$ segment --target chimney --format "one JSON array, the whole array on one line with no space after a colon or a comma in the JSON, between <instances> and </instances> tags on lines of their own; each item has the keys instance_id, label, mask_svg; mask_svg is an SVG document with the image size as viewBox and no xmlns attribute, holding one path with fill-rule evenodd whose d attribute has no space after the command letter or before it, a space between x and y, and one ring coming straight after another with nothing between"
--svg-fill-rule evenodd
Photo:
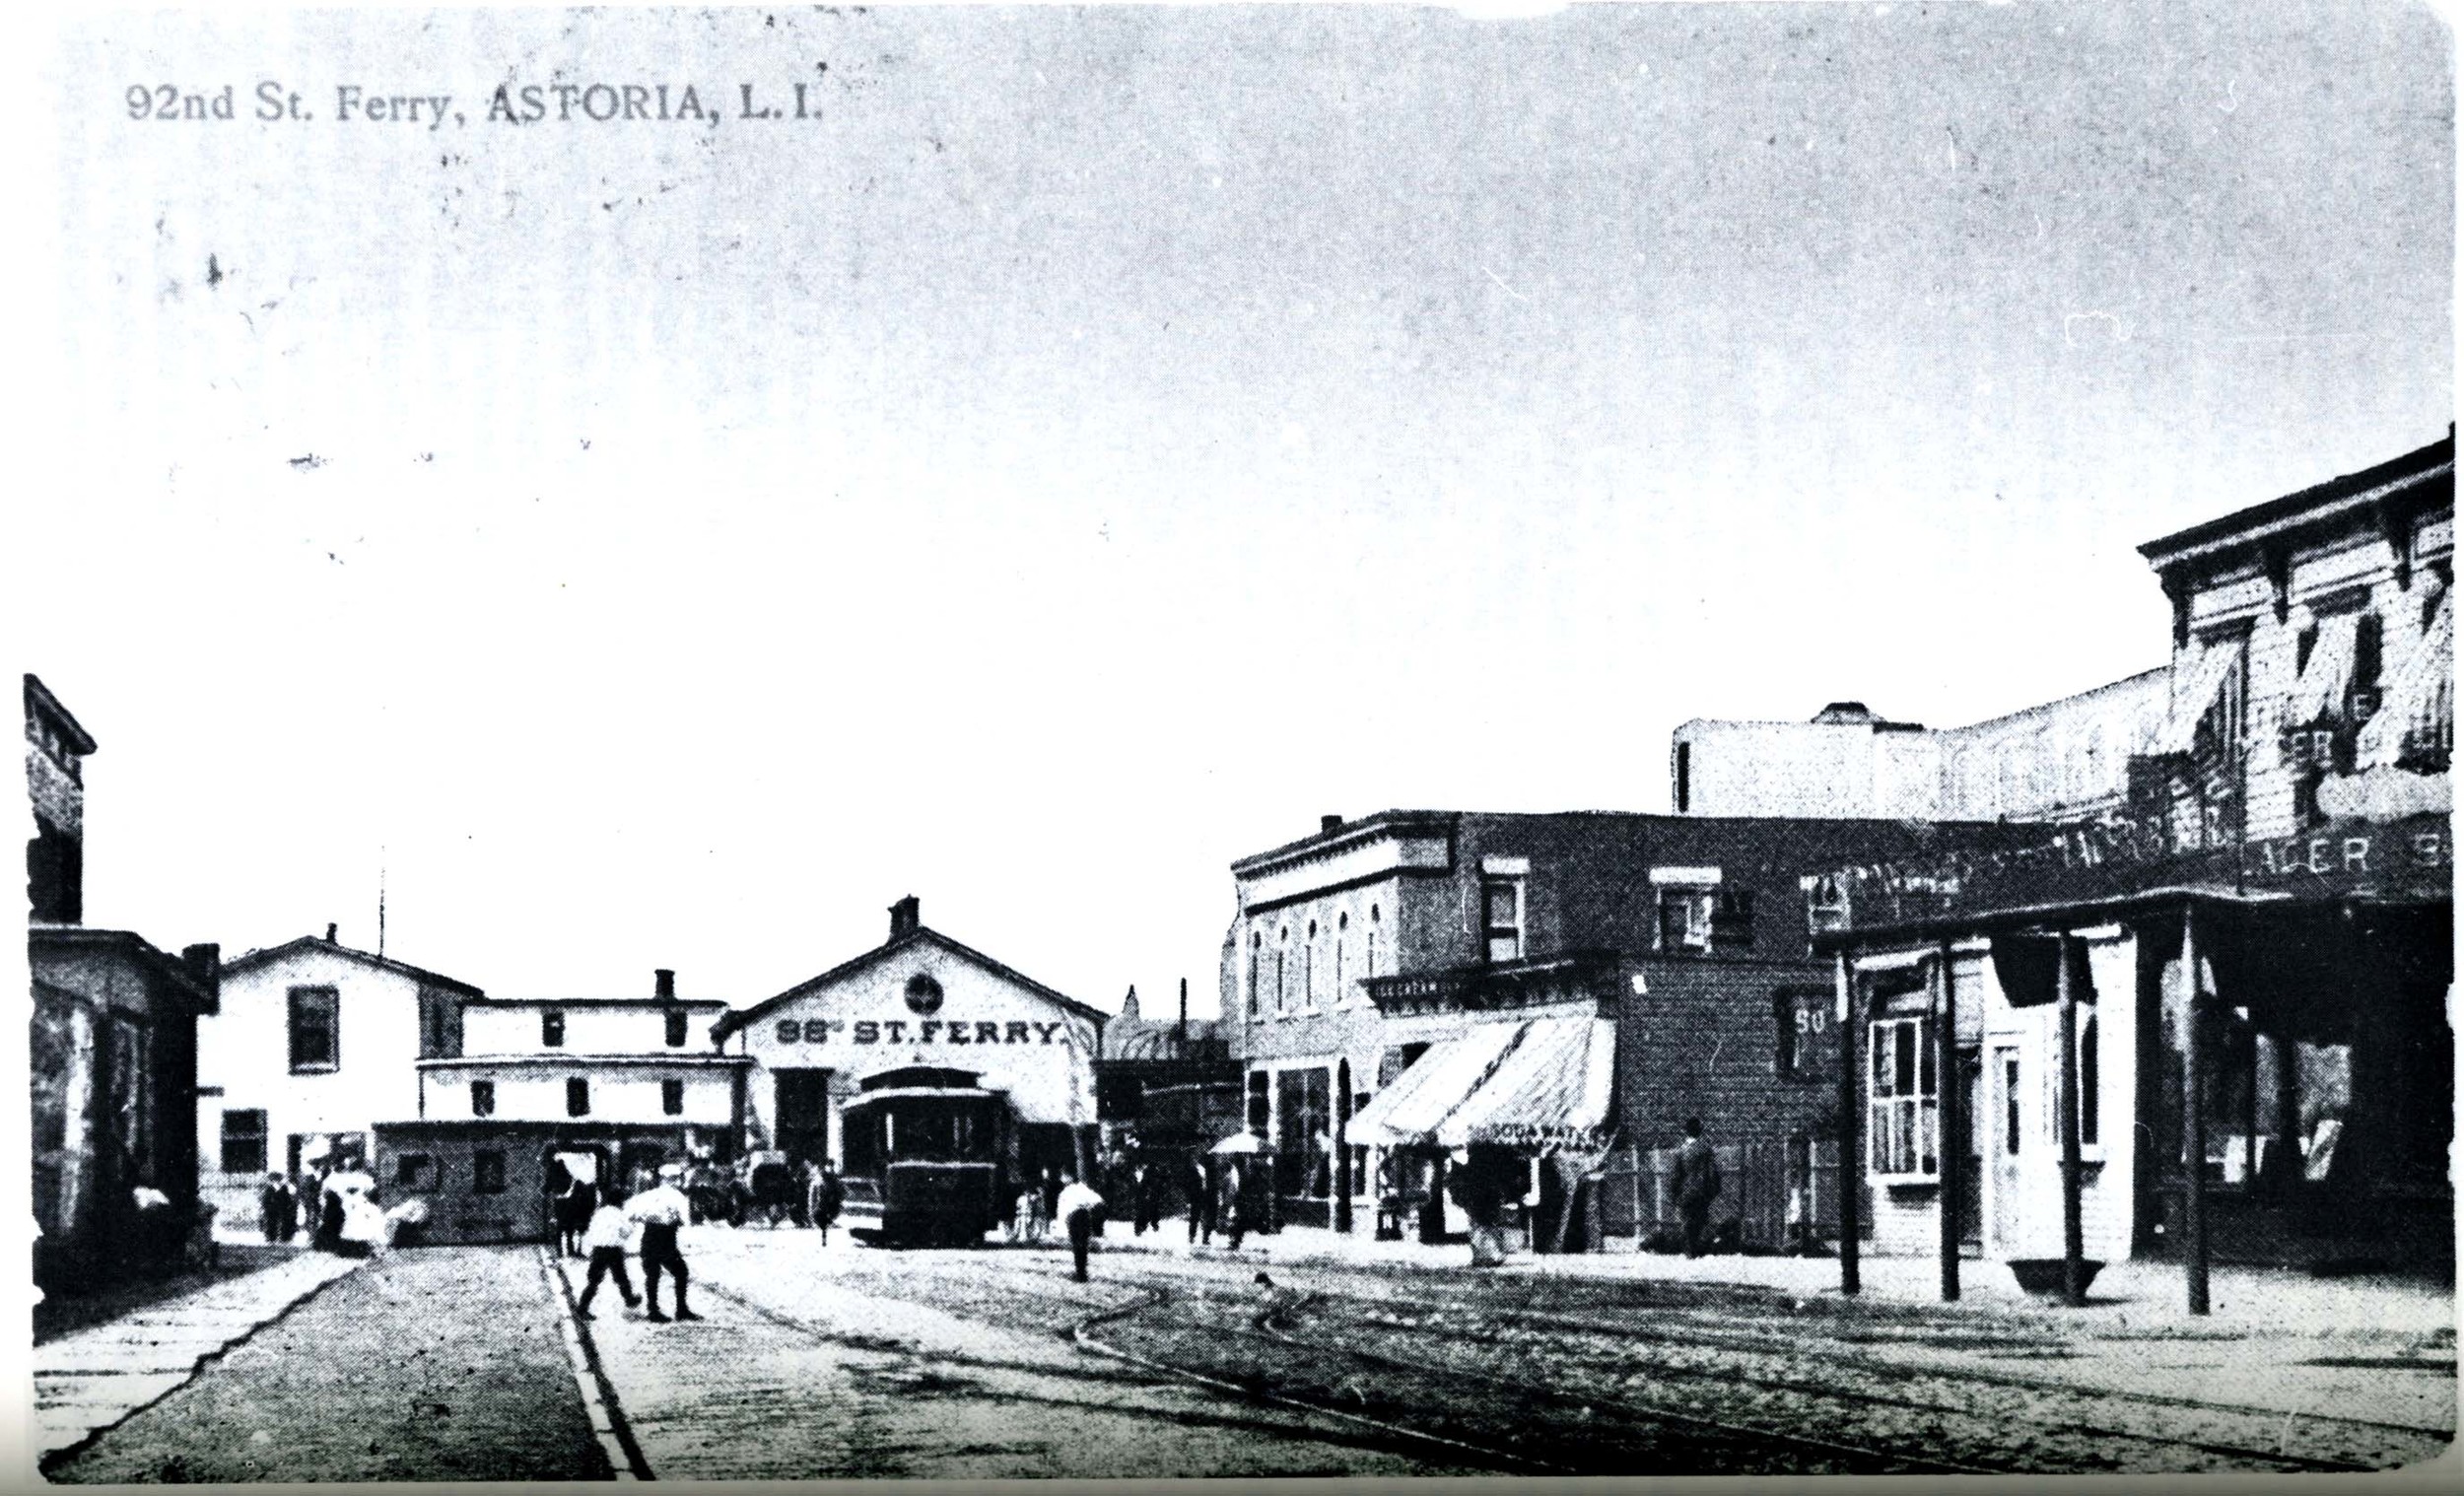
<instances>
[{"instance_id":1,"label":"chimney","mask_svg":"<svg viewBox=\"0 0 2464 1496\"><path fill-rule=\"evenodd\" d=\"M654 1000L665 1002L675 1001L674 972L670 969L654 969Z\"/></svg>"},{"instance_id":2,"label":"chimney","mask_svg":"<svg viewBox=\"0 0 2464 1496\"><path fill-rule=\"evenodd\" d=\"M891 918L890 940L896 940L915 932L920 926L920 901L915 895L908 895L889 908Z\"/></svg>"},{"instance_id":3,"label":"chimney","mask_svg":"<svg viewBox=\"0 0 2464 1496\"><path fill-rule=\"evenodd\" d=\"M200 943L186 946L181 951L181 962L210 996L212 1004L205 1010L219 1013L220 976L219 943Z\"/></svg>"},{"instance_id":4,"label":"chimney","mask_svg":"<svg viewBox=\"0 0 2464 1496\"><path fill-rule=\"evenodd\" d=\"M1321 835L1332 833L1340 829L1343 824L1343 818L1338 814L1323 814L1320 819Z\"/></svg>"},{"instance_id":5,"label":"chimney","mask_svg":"<svg viewBox=\"0 0 2464 1496\"><path fill-rule=\"evenodd\" d=\"M337 943L338 924L329 921L325 931L324 939L326 943Z\"/></svg>"}]
</instances>

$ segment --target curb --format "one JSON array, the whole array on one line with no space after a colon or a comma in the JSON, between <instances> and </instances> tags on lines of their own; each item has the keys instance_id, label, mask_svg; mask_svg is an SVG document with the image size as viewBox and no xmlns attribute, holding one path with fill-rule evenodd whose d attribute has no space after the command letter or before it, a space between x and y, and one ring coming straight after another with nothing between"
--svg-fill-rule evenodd
<instances>
[{"instance_id":1,"label":"curb","mask_svg":"<svg viewBox=\"0 0 2464 1496\"><path fill-rule=\"evenodd\" d=\"M578 1388L593 1431L619 1481L646 1481L656 1479L623 1413L618 1396L605 1373L589 1328L578 1318L576 1295L563 1259L545 1246L535 1249L543 1280L562 1308L559 1326Z\"/></svg>"}]
</instances>

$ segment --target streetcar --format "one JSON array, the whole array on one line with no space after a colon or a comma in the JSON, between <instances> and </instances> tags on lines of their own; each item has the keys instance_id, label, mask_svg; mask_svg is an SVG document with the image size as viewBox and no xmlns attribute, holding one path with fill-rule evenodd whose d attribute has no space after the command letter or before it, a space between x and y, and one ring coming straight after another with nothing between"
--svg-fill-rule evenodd
<instances>
[{"instance_id":1,"label":"streetcar","mask_svg":"<svg viewBox=\"0 0 2464 1496\"><path fill-rule=\"evenodd\" d=\"M888 1247L976 1245L1008 1214L1010 1164L1016 1153L1015 1121L1007 1095L979 1086L979 1072L916 1064L887 1070L862 1079L843 1110L844 1200L840 1219L858 1242Z\"/></svg>"}]
</instances>

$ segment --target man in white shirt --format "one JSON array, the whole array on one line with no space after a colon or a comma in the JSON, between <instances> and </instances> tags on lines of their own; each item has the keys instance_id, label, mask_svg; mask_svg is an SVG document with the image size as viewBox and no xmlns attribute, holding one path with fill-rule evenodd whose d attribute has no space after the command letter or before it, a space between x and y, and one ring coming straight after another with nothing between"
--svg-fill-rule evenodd
<instances>
[{"instance_id":1,"label":"man in white shirt","mask_svg":"<svg viewBox=\"0 0 2464 1496\"><path fill-rule=\"evenodd\" d=\"M641 1254L645 1278L644 1292L648 1305L647 1320L663 1323L669 1318L657 1308L657 1290L662 1269L673 1274L677 1322L702 1319L687 1307L688 1269L677 1244L679 1228L690 1218L690 1205L678 1183L683 1177L682 1165L668 1164L659 1168L657 1186L633 1198L625 1213L642 1228Z\"/></svg>"},{"instance_id":2,"label":"man in white shirt","mask_svg":"<svg viewBox=\"0 0 2464 1496\"><path fill-rule=\"evenodd\" d=\"M1059 1193L1055 1207L1064 1221L1073 1257L1075 1281L1086 1282L1090 1244L1098 1214L1104 1207L1104 1197L1085 1184L1073 1178Z\"/></svg>"},{"instance_id":3,"label":"man in white shirt","mask_svg":"<svg viewBox=\"0 0 2464 1496\"><path fill-rule=\"evenodd\" d=\"M611 1276L627 1308L637 1307L641 1302L635 1291L626 1266L626 1248L633 1233L633 1223L627 1214L621 1190L611 1184L594 1211L581 1241L588 1259L587 1280L576 1306L578 1317L591 1319L589 1305L604 1278Z\"/></svg>"}]
</instances>

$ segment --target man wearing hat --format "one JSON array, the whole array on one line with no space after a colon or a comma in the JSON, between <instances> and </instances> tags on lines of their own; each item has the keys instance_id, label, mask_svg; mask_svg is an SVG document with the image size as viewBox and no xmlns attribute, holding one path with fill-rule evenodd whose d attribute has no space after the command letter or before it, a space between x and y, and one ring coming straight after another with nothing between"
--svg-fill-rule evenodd
<instances>
[{"instance_id":1,"label":"man wearing hat","mask_svg":"<svg viewBox=\"0 0 2464 1496\"><path fill-rule=\"evenodd\" d=\"M669 1319L657 1307L657 1290L662 1269L672 1273L675 1287L675 1321L694 1321L702 1318L688 1309L687 1298L689 1271L677 1244L679 1228L690 1218L690 1204L679 1186L685 1172L680 1164L664 1164L657 1170L657 1186L633 1197L625 1212L642 1227L641 1250L648 1320L663 1322Z\"/></svg>"}]
</instances>

